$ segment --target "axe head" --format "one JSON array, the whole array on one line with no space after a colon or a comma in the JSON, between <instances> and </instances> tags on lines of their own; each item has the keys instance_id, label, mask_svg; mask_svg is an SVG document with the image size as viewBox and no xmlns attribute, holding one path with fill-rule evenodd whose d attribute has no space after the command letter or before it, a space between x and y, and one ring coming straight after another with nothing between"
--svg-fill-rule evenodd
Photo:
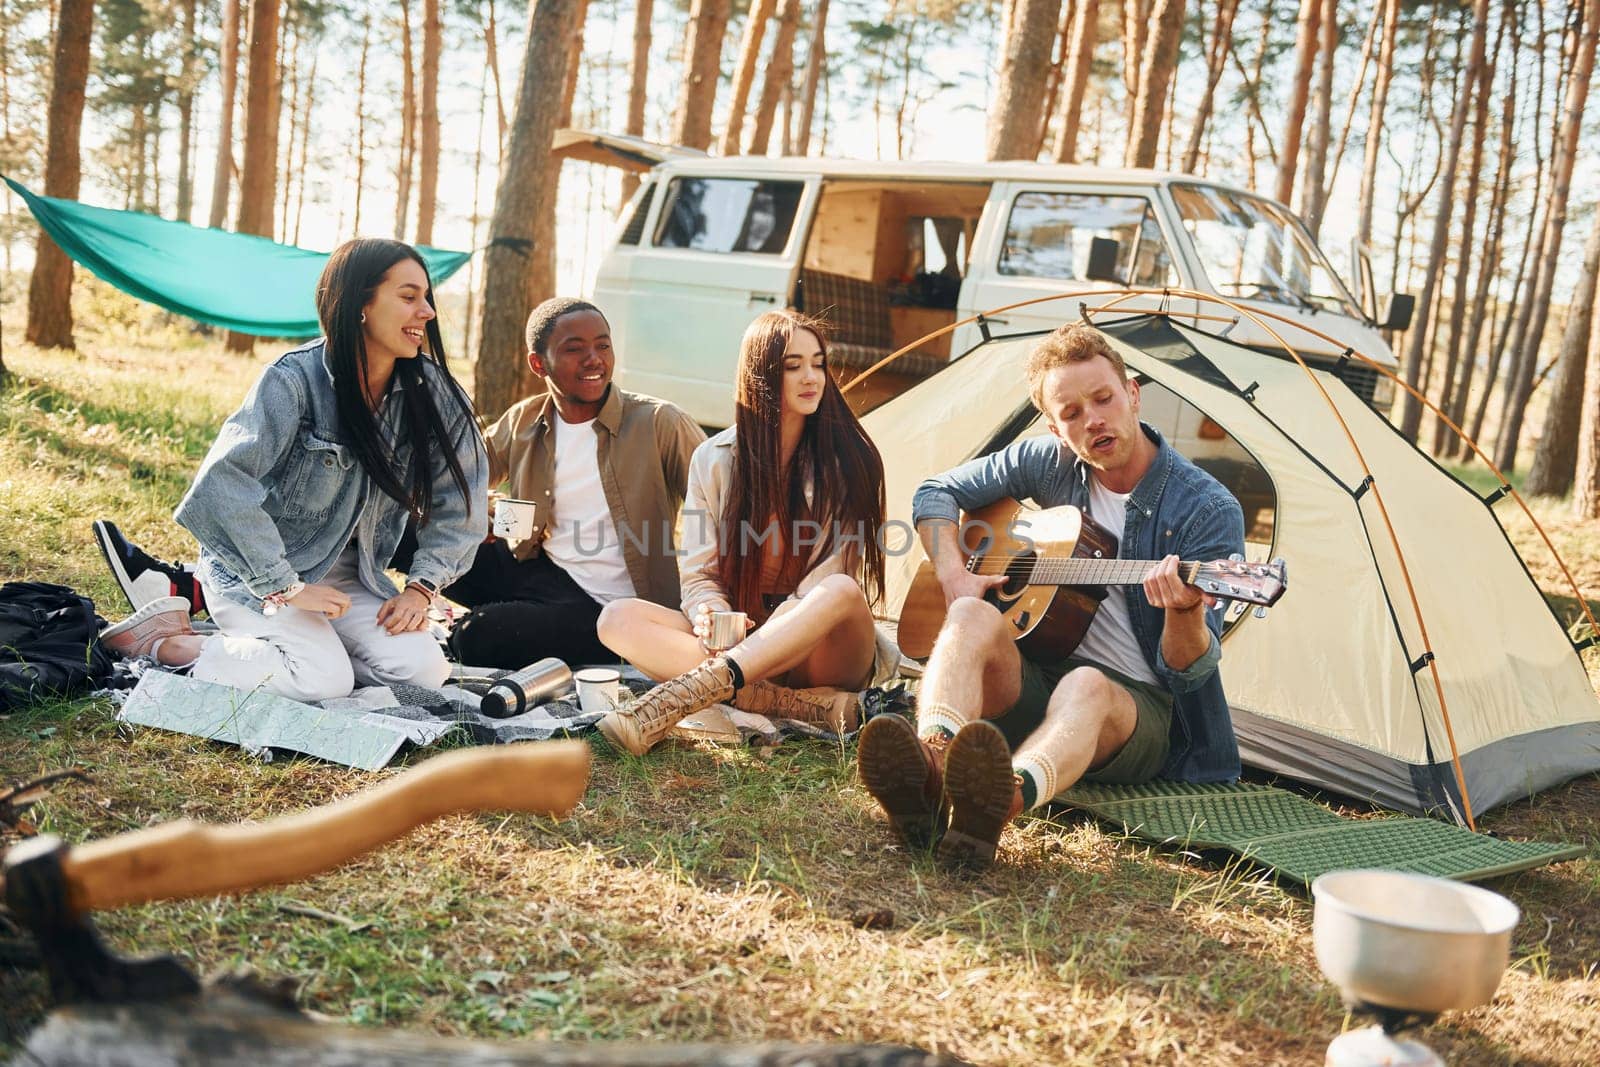
<instances>
[{"instance_id":1,"label":"axe head","mask_svg":"<svg viewBox=\"0 0 1600 1067\"><path fill-rule=\"evenodd\" d=\"M127 960L106 947L88 917L73 910L62 866L69 847L54 835L39 835L12 847L4 857L5 902L18 922L35 936L49 980L52 997L58 1004L150 1002L195 994L200 989L197 978L172 955Z\"/></svg>"}]
</instances>

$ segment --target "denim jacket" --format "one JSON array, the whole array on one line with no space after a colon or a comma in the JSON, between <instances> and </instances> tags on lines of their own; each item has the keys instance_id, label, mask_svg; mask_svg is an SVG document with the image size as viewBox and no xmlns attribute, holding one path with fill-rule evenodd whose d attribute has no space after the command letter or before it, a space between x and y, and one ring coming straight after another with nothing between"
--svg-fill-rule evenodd
<instances>
[{"instance_id":1,"label":"denim jacket","mask_svg":"<svg viewBox=\"0 0 1600 1067\"><path fill-rule=\"evenodd\" d=\"M267 366L238 409L225 422L174 517L201 543L198 576L208 593L259 609L263 598L300 580L311 584L323 578L353 536L359 547L359 576L363 587L384 598L395 596L394 584L383 574L407 523L406 508L375 487L344 440L323 339L284 354ZM433 508L428 523L417 531L418 545L408 577L443 587L467 570L487 529L488 462L468 401L448 386L433 360L418 358L468 482L464 501L441 452L433 458ZM393 442L403 429L402 381L395 376L376 416L380 428ZM401 440L396 449L401 468L410 461L410 443Z\"/></svg>"},{"instance_id":2,"label":"denim jacket","mask_svg":"<svg viewBox=\"0 0 1600 1067\"><path fill-rule=\"evenodd\" d=\"M1151 425L1140 424L1159 450L1151 467L1129 495L1120 552L1122 558L1156 560L1173 553L1186 560L1207 562L1243 552L1244 526L1241 505L1216 480L1171 448ZM1221 608L1207 611L1206 622L1211 634L1209 649L1185 669L1176 670L1167 665L1160 649L1165 612L1150 605L1139 586L1124 587L1136 640L1153 672L1174 696L1175 711L1170 734L1170 752L1162 777L1199 782L1232 780L1240 774L1239 754L1218 670L1222 616ZM1089 468L1052 435L1027 439L922 482L913 498L913 519L916 524L928 519L959 520L960 509L976 509L1004 497L1033 500L1041 509L1070 504L1089 511Z\"/></svg>"}]
</instances>

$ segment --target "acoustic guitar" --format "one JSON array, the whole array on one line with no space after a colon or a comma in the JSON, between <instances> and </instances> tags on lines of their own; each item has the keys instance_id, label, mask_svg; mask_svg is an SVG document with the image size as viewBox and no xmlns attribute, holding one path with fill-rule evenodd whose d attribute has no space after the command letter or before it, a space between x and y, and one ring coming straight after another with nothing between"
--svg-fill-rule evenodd
<instances>
[{"instance_id":1,"label":"acoustic guitar","mask_svg":"<svg viewBox=\"0 0 1600 1067\"><path fill-rule=\"evenodd\" d=\"M1160 561L1118 559L1118 538L1071 504L1042 510L1029 508L1007 497L962 517L959 539L968 570L979 575L1005 575L1008 581L991 589L985 596L1013 627L1022 650L1039 659L1064 658L1080 643L1110 586L1140 585ZM1287 565L1281 558L1269 564L1248 563L1237 557L1228 560L1178 563L1181 580L1222 600L1254 604L1259 617L1287 591ZM902 603L898 632L898 647L908 656L920 660L929 654L946 615L946 598L931 561L924 559Z\"/></svg>"}]
</instances>

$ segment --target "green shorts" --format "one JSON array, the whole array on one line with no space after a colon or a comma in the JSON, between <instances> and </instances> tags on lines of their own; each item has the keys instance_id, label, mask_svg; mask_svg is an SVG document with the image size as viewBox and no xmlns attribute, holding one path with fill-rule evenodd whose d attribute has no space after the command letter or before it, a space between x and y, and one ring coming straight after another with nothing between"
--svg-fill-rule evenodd
<instances>
[{"instance_id":1,"label":"green shorts","mask_svg":"<svg viewBox=\"0 0 1600 1067\"><path fill-rule=\"evenodd\" d=\"M1042 724L1049 699L1062 678L1077 667L1094 667L1123 687L1133 699L1137 714L1135 729L1122 748L1105 765L1084 774L1083 781L1111 784L1136 784L1155 778L1160 772L1169 754L1173 701L1170 693L1160 686L1132 679L1109 667L1076 657L1048 664L1039 664L1023 654L1020 696L1015 703L993 722L1004 734L1013 751Z\"/></svg>"}]
</instances>

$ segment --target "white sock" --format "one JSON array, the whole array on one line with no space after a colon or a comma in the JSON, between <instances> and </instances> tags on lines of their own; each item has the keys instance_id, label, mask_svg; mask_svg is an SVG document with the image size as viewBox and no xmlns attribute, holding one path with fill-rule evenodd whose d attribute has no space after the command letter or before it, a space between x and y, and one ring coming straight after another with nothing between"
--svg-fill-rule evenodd
<instances>
[{"instance_id":1,"label":"white sock","mask_svg":"<svg viewBox=\"0 0 1600 1067\"><path fill-rule=\"evenodd\" d=\"M953 737L969 720L952 707L946 704L934 702L919 703L917 718L917 730L919 738L927 739L936 736Z\"/></svg>"}]
</instances>

